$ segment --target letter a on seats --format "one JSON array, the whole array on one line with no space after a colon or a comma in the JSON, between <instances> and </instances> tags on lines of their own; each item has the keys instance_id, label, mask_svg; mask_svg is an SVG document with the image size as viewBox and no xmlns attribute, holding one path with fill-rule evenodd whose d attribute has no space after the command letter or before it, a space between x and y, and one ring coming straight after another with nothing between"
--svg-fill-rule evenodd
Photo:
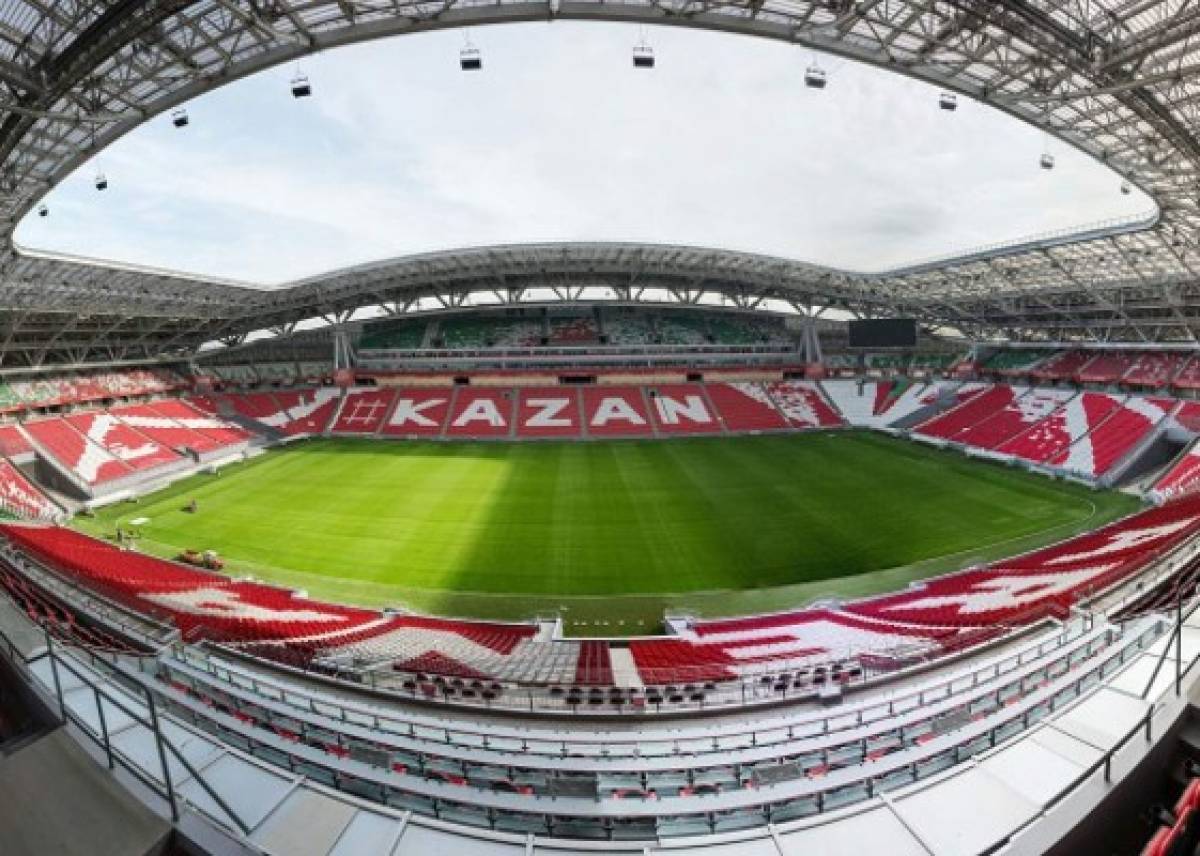
<instances>
[{"instance_id":1,"label":"letter a on seats","mask_svg":"<svg viewBox=\"0 0 1200 856\"><path fill-rule=\"evenodd\" d=\"M635 425L646 425L645 421L625 399L620 397L605 397L600 402L590 422L592 427L601 427L606 425L611 421L623 421Z\"/></svg>"},{"instance_id":2,"label":"letter a on seats","mask_svg":"<svg viewBox=\"0 0 1200 856\"><path fill-rule=\"evenodd\" d=\"M490 399L481 398L473 401L467 407L453 423L455 427L462 427L472 422L482 421L496 428L505 427L505 422L497 408L495 402Z\"/></svg>"},{"instance_id":3,"label":"letter a on seats","mask_svg":"<svg viewBox=\"0 0 1200 856\"><path fill-rule=\"evenodd\" d=\"M427 427L437 427L438 423L423 414L423 412L445 403L446 399L431 399L417 404L413 399L400 398L397 404L390 421L392 425L402 425L411 424Z\"/></svg>"}]
</instances>

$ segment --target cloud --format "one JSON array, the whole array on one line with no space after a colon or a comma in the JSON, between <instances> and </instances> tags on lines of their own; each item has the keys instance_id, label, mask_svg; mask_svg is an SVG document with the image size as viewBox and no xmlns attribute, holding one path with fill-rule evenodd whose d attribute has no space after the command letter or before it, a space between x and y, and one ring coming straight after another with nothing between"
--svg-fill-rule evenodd
<instances>
[{"instance_id":1,"label":"cloud","mask_svg":"<svg viewBox=\"0 0 1200 856\"><path fill-rule=\"evenodd\" d=\"M292 68L277 68L203 97L188 105L193 124L180 132L164 117L135 131L98 158L111 183L103 196L90 187L95 164L85 166L48 197L52 217L26 219L17 240L36 247L268 283L284 281L350 264L432 249L531 240L638 240L686 243L757 251L861 270L876 270L951 251L1148 210L1149 199L1118 194L1119 180L1105 168L1057 143L1058 168L1049 174L1036 167L1044 142L1037 132L966 98L954 114L937 109L937 90L898 76L829 57L817 59L829 71L830 87L819 93L802 85L808 52L762 40L687 30L655 29L649 33L659 61L654 72L635 71L629 58L638 30L619 25L554 23L484 28L471 34L484 53L485 71L466 75L456 68L462 34L445 32L396 38L321 54L303 63L316 95L300 102L287 95Z\"/></svg>"}]
</instances>

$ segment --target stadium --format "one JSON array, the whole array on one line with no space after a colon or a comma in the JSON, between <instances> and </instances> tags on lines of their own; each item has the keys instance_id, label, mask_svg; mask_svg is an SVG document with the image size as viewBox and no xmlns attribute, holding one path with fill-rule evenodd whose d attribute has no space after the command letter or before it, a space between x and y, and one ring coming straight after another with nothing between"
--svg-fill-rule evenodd
<instances>
[{"instance_id":1,"label":"stadium","mask_svg":"<svg viewBox=\"0 0 1200 856\"><path fill-rule=\"evenodd\" d=\"M357 0L203 0L54 3L15 0L0 7L0 269L0 854L451 854L455 856L913 854L1195 854L1200 835L1200 131L1195 43L1200 17L1189 2L641 2L382 3ZM439 248L334 268L275 286L24 246L17 229L70 220L77 198L57 194L83 171L92 200L116 196L97 160L153 124L188 135L204 98L287 68L286 105L319 103L323 78L292 65L334 49L473 28L453 57L454 75L488 75L493 57L473 40L497 24L635 25L641 35L621 69L643 81L659 74L653 34L674 28L801 52L796 86L816 99L836 98L839 68L860 66L930 88L929 121L974 105L1046 140L1030 167L1037 177L1062 174L1066 151L1087 159L1118 200L1144 193L1152 211L870 272L747 250L653 241L563 240ZM206 226L162 216L162 228L199 244ZM255 252L301 253L300 241Z\"/></svg>"}]
</instances>

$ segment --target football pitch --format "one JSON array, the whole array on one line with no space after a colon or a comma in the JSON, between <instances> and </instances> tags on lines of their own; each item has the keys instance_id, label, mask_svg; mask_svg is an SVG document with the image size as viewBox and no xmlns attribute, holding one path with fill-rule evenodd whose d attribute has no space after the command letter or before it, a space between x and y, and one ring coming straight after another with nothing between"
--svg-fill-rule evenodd
<instances>
[{"instance_id":1,"label":"football pitch","mask_svg":"<svg viewBox=\"0 0 1200 856\"><path fill-rule=\"evenodd\" d=\"M569 443L449 443L316 440L281 449L213 475L200 475L133 503L122 503L77 521L87 531L111 536L117 524L139 531L139 548L169 557L186 548L218 551L233 573L299 588L320 599L375 605L395 604L441 614L509 619L558 612L572 632L596 634L650 632L668 607L710 616L787 608L821 597L851 597L902 587L912 580L1025 550L1102 524L1137 508L1136 499L1115 492L1099 492L883 436L842 432L813 435Z\"/></svg>"}]
</instances>

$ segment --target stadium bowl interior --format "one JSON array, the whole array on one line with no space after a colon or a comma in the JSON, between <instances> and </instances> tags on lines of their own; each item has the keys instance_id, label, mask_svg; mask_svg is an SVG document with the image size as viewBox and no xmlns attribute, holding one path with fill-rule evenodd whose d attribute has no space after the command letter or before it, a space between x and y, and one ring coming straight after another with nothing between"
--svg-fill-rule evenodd
<instances>
[{"instance_id":1,"label":"stadium bowl interior","mask_svg":"<svg viewBox=\"0 0 1200 856\"><path fill-rule=\"evenodd\" d=\"M1194 854L1200 835L1200 739L1192 704L1200 669L1200 349L1200 231L1194 16L1187 4L774 2L712 6L541 2L426 6L290 0L46 5L19 0L0 11L4 23L0 331L0 853L565 854ZM416 31L559 19L698 27L772 40L909 75L937 87L932 112L980 102L1096 159L1155 204L1147 216L1020 241L874 274L722 249L614 242L521 244L429 252L329 272L275 288L21 249L12 236L22 217L52 217L46 194L107 146L157 117L185 130L189 103L212 90L327 48ZM837 66L812 59L798 85L834 98ZM487 73L484 52L468 39L454 72ZM659 73L645 33L631 55L636 74ZM321 97L307 74L295 73L289 97Z\"/></svg>"}]
</instances>

